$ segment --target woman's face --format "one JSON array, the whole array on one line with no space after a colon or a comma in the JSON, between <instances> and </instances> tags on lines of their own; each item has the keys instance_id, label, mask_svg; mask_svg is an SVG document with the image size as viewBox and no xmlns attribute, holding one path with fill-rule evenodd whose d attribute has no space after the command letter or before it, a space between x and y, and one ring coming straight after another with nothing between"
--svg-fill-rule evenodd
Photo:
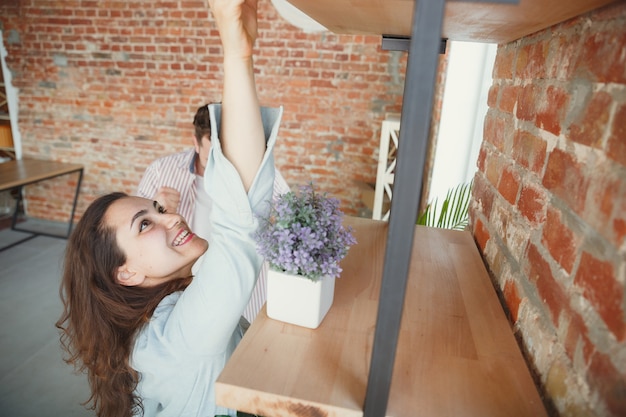
<instances>
[{"instance_id":1,"label":"woman's face","mask_svg":"<svg viewBox=\"0 0 626 417\"><path fill-rule=\"evenodd\" d=\"M115 231L118 246L126 256L126 263L118 269L117 280L121 285L136 286L153 286L174 279L190 276L192 267L195 262L208 248L207 241L193 234L181 216L177 214L166 213L157 202L138 197L127 197L115 201L108 209L105 218L105 223Z\"/></svg>"}]
</instances>

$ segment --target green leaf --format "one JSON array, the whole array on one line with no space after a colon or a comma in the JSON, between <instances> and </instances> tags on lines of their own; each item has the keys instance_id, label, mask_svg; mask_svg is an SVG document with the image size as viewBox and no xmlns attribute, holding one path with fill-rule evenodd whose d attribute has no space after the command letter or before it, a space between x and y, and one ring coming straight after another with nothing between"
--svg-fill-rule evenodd
<instances>
[{"instance_id":1,"label":"green leaf","mask_svg":"<svg viewBox=\"0 0 626 417\"><path fill-rule=\"evenodd\" d=\"M471 194L472 180L468 183L460 184L448 191L439 211L437 199L427 205L426 209L418 217L417 224L433 227L458 230L462 230L466 228L469 222L468 211Z\"/></svg>"}]
</instances>

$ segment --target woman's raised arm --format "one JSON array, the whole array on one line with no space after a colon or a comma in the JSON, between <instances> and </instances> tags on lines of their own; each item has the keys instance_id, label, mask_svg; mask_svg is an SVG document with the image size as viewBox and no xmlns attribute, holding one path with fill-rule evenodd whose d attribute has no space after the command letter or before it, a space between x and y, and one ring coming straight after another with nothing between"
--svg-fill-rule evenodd
<instances>
[{"instance_id":1,"label":"woman's raised arm","mask_svg":"<svg viewBox=\"0 0 626 417\"><path fill-rule=\"evenodd\" d=\"M210 6L216 21L223 47L224 61L224 74L220 139L224 154L238 171L246 191L250 188L263 157L266 147L259 102L256 89L253 65L253 49L257 34L257 0L209 0Z\"/></svg>"}]
</instances>

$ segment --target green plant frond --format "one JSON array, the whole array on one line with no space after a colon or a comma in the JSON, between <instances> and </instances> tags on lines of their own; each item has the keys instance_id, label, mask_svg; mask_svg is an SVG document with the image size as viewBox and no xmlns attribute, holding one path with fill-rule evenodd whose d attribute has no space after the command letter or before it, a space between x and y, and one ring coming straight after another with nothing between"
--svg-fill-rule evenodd
<instances>
[{"instance_id":1,"label":"green plant frond","mask_svg":"<svg viewBox=\"0 0 626 417\"><path fill-rule=\"evenodd\" d=\"M467 225L469 220L468 213L471 192L472 181L458 185L448 191L439 211L437 198L425 208L423 213L418 216L417 224L432 227L459 230L463 230Z\"/></svg>"},{"instance_id":2,"label":"green plant frond","mask_svg":"<svg viewBox=\"0 0 626 417\"><path fill-rule=\"evenodd\" d=\"M429 216L431 211L430 207L430 203L426 208L418 217L416 224L421 225L428 225L429 223Z\"/></svg>"}]
</instances>

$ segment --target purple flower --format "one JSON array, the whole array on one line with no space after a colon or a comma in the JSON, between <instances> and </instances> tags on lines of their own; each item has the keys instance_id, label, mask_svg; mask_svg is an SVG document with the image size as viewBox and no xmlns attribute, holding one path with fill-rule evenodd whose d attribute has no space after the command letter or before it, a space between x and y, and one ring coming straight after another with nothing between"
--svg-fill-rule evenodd
<instances>
[{"instance_id":1,"label":"purple flower","mask_svg":"<svg viewBox=\"0 0 626 417\"><path fill-rule=\"evenodd\" d=\"M344 228L342 224L343 213L339 209L339 200L314 191L312 184L299 187L299 193L291 192L284 194L271 204L269 216L259 219L260 227L256 234L259 253L266 258L272 269L304 276L312 280L317 280L324 276L339 277L341 270L339 263L345 256L350 246L356 243L351 228Z\"/></svg>"}]
</instances>

